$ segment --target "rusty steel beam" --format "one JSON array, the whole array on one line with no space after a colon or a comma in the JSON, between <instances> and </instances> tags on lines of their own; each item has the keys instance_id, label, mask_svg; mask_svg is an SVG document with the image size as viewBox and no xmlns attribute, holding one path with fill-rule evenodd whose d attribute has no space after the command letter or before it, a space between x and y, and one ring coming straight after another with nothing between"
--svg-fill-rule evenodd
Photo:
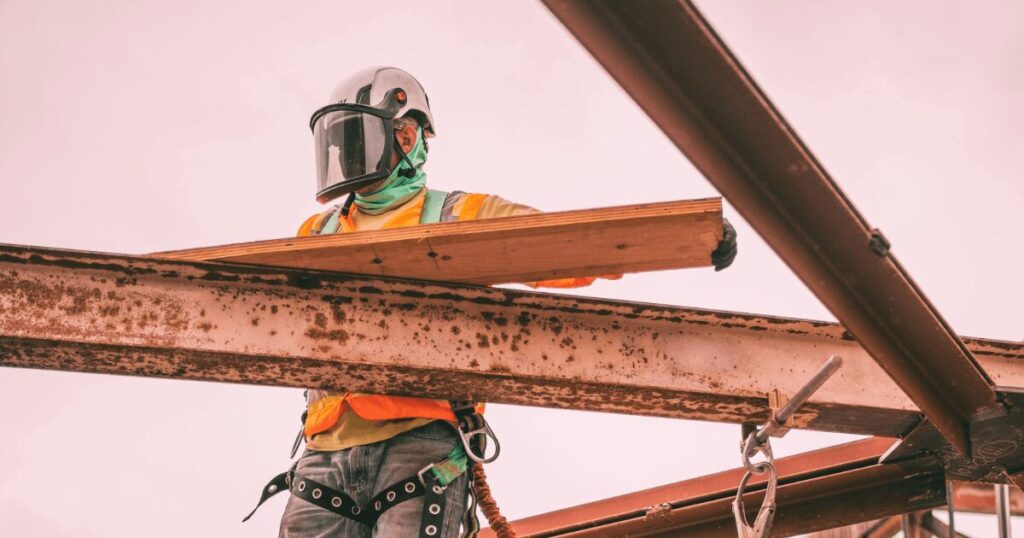
<instances>
[{"instance_id":1,"label":"rusty steel beam","mask_svg":"<svg viewBox=\"0 0 1024 538\"><path fill-rule=\"evenodd\" d=\"M740 423L768 418L767 391L793 394L830 354L842 354L845 365L792 420L792 427L894 436L908 432L919 420L919 412L840 326L828 323L460 285L343 274L180 261L0 245L0 365L9 366L287 386L329 388L674 417ZM976 340L971 345L1003 383L1024 385L1024 344Z\"/></svg>"},{"instance_id":2,"label":"rusty steel beam","mask_svg":"<svg viewBox=\"0 0 1024 538\"><path fill-rule=\"evenodd\" d=\"M458 396L501 402L737 422L761 420L767 416L765 393L774 389L792 393L828 354L842 353L847 362L837 379L827 384L794 420L794 427L894 435L906 432L919 415L862 351L834 324L465 286L302 271L154 260L144 258L8 246L0 248L0 364L4 365L293 386L317 386L443 397ZM1024 345L978 340L975 344L1007 382L1024 383Z\"/></svg>"},{"instance_id":3,"label":"rusty steel beam","mask_svg":"<svg viewBox=\"0 0 1024 538\"><path fill-rule=\"evenodd\" d=\"M772 536L786 536L831 528L942 505L945 501L945 487L941 469L934 458L926 457L896 465L877 465L878 458L891 443L892 439L874 438L776 460L780 478L777 495L778 509L772 529ZM740 468L512 522L513 527L522 538L560 537L587 538L630 536L659 537L679 536L696 537L734 537L736 533L730 507L744 469ZM763 497L764 479L755 480L757 488L743 497L752 519ZM495 535L488 529L481 533L481 538L491 538Z\"/></svg>"},{"instance_id":4,"label":"rusty steel beam","mask_svg":"<svg viewBox=\"0 0 1024 538\"><path fill-rule=\"evenodd\" d=\"M545 4L706 177L720 191L913 400L957 450L970 455L970 423L1003 414L987 374L894 257L885 238L867 223L788 123L694 6L683 0L652 0L641 5L613 0L544 0Z\"/></svg>"}]
</instances>

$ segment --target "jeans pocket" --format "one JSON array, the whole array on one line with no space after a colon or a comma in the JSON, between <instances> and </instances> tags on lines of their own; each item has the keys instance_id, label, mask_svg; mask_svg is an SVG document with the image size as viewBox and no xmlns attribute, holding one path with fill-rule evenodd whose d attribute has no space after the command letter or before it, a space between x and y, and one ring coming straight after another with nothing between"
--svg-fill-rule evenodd
<instances>
[{"instance_id":1,"label":"jeans pocket","mask_svg":"<svg viewBox=\"0 0 1024 538\"><path fill-rule=\"evenodd\" d=\"M435 421L425 425L403 433L399 437L409 438L426 441L434 441L445 444L452 448L458 443L458 436L453 426L441 421Z\"/></svg>"}]
</instances>

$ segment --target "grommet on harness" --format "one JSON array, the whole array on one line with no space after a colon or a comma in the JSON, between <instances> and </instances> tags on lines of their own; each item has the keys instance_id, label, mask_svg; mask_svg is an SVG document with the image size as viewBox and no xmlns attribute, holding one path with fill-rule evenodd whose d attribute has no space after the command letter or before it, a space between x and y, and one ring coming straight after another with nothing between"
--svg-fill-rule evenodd
<instances>
[{"instance_id":1,"label":"grommet on harness","mask_svg":"<svg viewBox=\"0 0 1024 538\"><path fill-rule=\"evenodd\" d=\"M472 471L475 463L488 463L494 461L500 453L500 445L486 421L477 411L472 401L449 401L458 423L456 430L461 442L443 460L429 464L416 474L390 485L377 495L366 506L360 506L348 495L311 479L296 474L297 462L287 471L276 476L264 487L258 505L242 520L247 522L261 505L276 494L286 491L310 503L341 516L372 527L383 513L400 503L422 496L424 500L419 536L425 538L440 536L443 531L446 487L468 470ZM474 476L483 474L471 472L469 477L471 502L464 518L465 536L474 537L481 528L476 518L476 498L472 495ZM493 456L486 457L487 438L493 439L495 448ZM302 432L293 447L293 458L302 440Z\"/></svg>"}]
</instances>

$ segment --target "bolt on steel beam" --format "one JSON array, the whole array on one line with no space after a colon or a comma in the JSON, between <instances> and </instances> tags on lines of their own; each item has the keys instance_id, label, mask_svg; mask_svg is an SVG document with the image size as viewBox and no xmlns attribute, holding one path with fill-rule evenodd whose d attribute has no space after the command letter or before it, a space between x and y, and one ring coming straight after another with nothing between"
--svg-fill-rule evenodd
<instances>
[{"instance_id":1,"label":"bolt on steel beam","mask_svg":"<svg viewBox=\"0 0 1024 538\"><path fill-rule=\"evenodd\" d=\"M1003 415L987 374L891 253L889 242L866 221L700 13L689 1L653 0L639 6L614 0L544 0L545 4L705 176L721 192L909 396L959 452L970 455L970 426L973 421Z\"/></svg>"}]
</instances>

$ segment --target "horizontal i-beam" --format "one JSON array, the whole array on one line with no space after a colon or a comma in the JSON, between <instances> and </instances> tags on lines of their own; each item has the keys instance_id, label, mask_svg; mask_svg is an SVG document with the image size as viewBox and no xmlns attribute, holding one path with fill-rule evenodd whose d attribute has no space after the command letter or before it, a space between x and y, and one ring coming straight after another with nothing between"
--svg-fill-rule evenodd
<instances>
[{"instance_id":1,"label":"horizontal i-beam","mask_svg":"<svg viewBox=\"0 0 1024 538\"><path fill-rule=\"evenodd\" d=\"M945 483L941 469L934 458L922 458L897 464L878 465L878 459L893 439L873 438L779 459L775 462L779 473L778 508L772 528L772 536L788 536L847 525L911 511L931 508L945 503ZM725 538L737 536L730 505L745 469L739 468L515 521L511 525L523 538L607 538L624 536ZM765 479L754 476L743 499L748 512L748 520L753 521L764 495ZM495 535L488 529L481 533L481 538L490 538Z\"/></svg>"},{"instance_id":2,"label":"horizontal i-beam","mask_svg":"<svg viewBox=\"0 0 1024 538\"><path fill-rule=\"evenodd\" d=\"M545 4L706 177L719 190L912 399L957 450L968 455L970 422L1003 414L986 373L893 256L884 237L872 229L708 23L689 1L659 0L637 4L612 0L544 0Z\"/></svg>"},{"instance_id":3,"label":"horizontal i-beam","mask_svg":"<svg viewBox=\"0 0 1024 538\"><path fill-rule=\"evenodd\" d=\"M765 420L768 414L766 393L776 388L783 394L795 392L829 355L840 354L845 365L793 419L793 427L894 436L908 431L921 417L913 405L845 332L835 324L461 285L309 271L153 259L128 256L0 245L0 365L146 376L348 390L662 416L738 423ZM1024 344L977 340L970 344L1002 384L1024 386Z\"/></svg>"}]
</instances>

